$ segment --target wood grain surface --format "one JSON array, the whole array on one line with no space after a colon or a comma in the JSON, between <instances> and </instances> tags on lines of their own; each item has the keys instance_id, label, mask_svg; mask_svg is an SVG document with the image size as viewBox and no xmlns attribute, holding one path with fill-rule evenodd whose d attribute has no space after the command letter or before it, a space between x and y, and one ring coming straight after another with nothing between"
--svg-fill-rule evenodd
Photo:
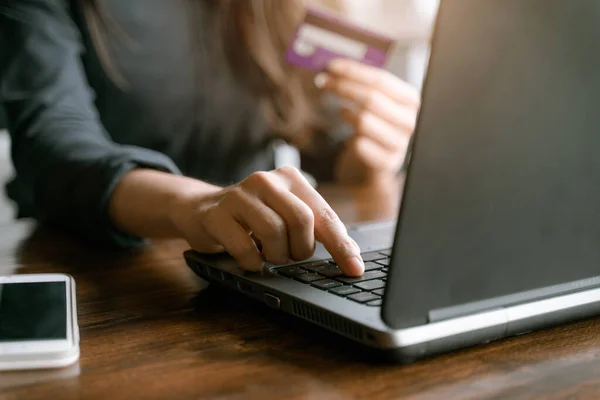
<instances>
[{"instance_id":1,"label":"wood grain surface","mask_svg":"<svg viewBox=\"0 0 600 400\"><path fill-rule=\"evenodd\" d=\"M589 320L443 355L408 365L393 365L377 362L358 351L351 343L232 294L207 285L188 270L180 253L188 248L182 241L160 241L134 253L124 254L99 249L53 230L36 228L32 223L22 222L0 226L0 273L64 272L73 275L77 281L78 313L81 331L81 359L77 365L62 370L27 372L0 373L0 399L15 399L350 399L600 399L600 319ZM322 191L346 222L389 219L395 217L400 191L397 184L372 188L326 188Z\"/></svg>"}]
</instances>

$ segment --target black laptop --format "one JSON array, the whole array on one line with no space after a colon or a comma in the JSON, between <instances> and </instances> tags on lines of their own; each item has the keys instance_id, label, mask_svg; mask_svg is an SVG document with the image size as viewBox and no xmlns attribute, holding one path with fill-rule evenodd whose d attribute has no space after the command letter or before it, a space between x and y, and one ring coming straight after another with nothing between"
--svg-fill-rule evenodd
<instances>
[{"instance_id":1,"label":"black laptop","mask_svg":"<svg viewBox=\"0 0 600 400\"><path fill-rule=\"evenodd\" d=\"M398 221L353 227L349 231L364 251L367 272L360 278L345 277L322 248L307 262L284 266L267 265L263 274L243 272L229 256L206 256L190 251L185 254L188 264L200 277L378 350L386 350L405 362L427 355L481 343L600 313L600 2L589 0L441 0L418 124Z\"/></svg>"}]
</instances>

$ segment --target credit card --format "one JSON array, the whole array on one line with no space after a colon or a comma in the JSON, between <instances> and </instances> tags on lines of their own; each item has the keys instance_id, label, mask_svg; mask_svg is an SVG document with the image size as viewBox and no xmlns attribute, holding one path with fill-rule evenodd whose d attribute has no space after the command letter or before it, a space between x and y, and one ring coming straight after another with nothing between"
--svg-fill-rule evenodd
<instances>
[{"instance_id":1,"label":"credit card","mask_svg":"<svg viewBox=\"0 0 600 400\"><path fill-rule=\"evenodd\" d=\"M317 72L323 71L331 60L337 58L348 58L377 67L384 67L394 43L392 39L345 21L341 18L313 8L309 8L304 20L298 27L293 40L285 56L288 63L297 67Z\"/></svg>"}]
</instances>

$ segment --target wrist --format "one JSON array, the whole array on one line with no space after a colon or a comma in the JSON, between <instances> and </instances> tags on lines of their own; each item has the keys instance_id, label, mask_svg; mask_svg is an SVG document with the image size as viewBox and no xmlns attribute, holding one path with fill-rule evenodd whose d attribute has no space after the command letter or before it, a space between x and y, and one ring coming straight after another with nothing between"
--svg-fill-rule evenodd
<instances>
[{"instance_id":1,"label":"wrist","mask_svg":"<svg viewBox=\"0 0 600 400\"><path fill-rule=\"evenodd\" d=\"M200 208L202 203L212 196L222 191L223 188L190 178L185 178L187 182L183 182L172 194L168 203L168 217L171 224L178 237L185 237L183 226L190 218L190 216Z\"/></svg>"}]
</instances>

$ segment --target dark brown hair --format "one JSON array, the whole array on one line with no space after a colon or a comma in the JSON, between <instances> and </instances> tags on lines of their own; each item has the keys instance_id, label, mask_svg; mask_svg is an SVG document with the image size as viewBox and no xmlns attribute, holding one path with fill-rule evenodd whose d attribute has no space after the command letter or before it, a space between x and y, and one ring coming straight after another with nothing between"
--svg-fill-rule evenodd
<instances>
[{"instance_id":1,"label":"dark brown hair","mask_svg":"<svg viewBox=\"0 0 600 400\"><path fill-rule=\"evenodd\" d=\"M301 20L304 14L306 0L196 0L203 1L209 6L217 28L217 34L222 41L226 60L240 82L248 87L261 103L266 118L274 133L301 147L306 146L314 133L325 126L319 112L320 91L314 86L312 74L293 68L285 63L283 55L292 38L296 26ZM110 23L110 18L103 10L100 0L81 0L91 33L104 67L116 84L123 87L127 84L112 63L109 53L100 37L103 26L118 32L118 26ZM337 7L340 0L328 0L328 6Z\"/></svg>"}]
</instances>

